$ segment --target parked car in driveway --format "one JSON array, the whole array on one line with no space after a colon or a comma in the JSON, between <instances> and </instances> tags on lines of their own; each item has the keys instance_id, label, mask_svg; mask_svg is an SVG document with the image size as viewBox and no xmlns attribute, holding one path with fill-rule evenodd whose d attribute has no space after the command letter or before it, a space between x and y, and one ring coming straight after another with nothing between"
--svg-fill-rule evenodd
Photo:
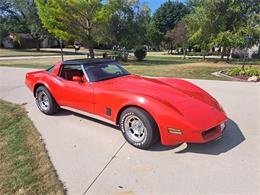
<instances>
[{"instance_id":1,"label":"parked car in driveway","mask_svg":"<svg viewBox=\"0 0 260 195\"><path fill-rule=\"evenodd\" d=\"M202 143L217 139L222 136L227 117L220 104L209 94L197 86L185 80L173 78L151 78L131 74L116 62L112 60L97 59L93 60L84 60L70 60L56 63L55 65L46 70L27 73L26 75L25 82L34 95L38 108L44 113L50 115L57 113L61 107L68 107L89 113L110 121L119 126L126 140L134 146L143 149L148 148L156 142L160 140L163 145L175 145L183 142Z\"/></svg>"}]
</instances>

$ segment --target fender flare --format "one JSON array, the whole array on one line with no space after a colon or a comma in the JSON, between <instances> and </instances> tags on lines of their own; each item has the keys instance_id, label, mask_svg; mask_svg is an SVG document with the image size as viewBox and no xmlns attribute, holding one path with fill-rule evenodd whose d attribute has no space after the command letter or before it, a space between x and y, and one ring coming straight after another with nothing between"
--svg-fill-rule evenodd
<instances>
[{"instance_id":1,"label":"fender flare","mask_svg":"<svg viewBox=\"0 0 260 195\"><path fill-rule=\"evenodd\" d=\"M39 86L43 86L47 88L50 93L53 94L51 89L47 83L46 82L38 81L33 87L33 94L35 98L36 96L36 90Z\"/></svg>"}]
</instances>

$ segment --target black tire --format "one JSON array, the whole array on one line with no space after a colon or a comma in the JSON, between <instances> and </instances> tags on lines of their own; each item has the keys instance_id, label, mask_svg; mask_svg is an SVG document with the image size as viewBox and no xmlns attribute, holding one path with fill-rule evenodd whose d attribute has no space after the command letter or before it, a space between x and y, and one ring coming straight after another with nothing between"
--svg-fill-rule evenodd
<instances>
[{"instance_id":1,"label":"black tire","mask_svg":"<svg viewBox=\"0 0 260 195\"><path fill-rule=\"evenodd\" d=\"M147 149L151 146L156 142L158 141L159 136L159 132L158 127L156 123L149 113L139 108L133 107L129 107L123 111L120 117L119 125L125 139L132 145L138 148L143 149ZM143 139L139 140L135 140L135 135L136 135L133 129L129 128L128 120L132 123L136 122L137 120L137 124L141 124L141 127L145 126L145 129L143 135ZM137 133L141 138L142 133ZM138 119L140 119L142 123L139 123ZM137 130L139 126L140 125L137 125ZM132 120L133 122L130 121Z\"/></svg>"},{"instance_id":2,"label":"black tire","mask_svg":"<svg viewBox=\"0 0 260 195\"><path fill-rule=\"evenodd\" d=\"M58 105L53 97L46 87L42 86L39 86L36 90L36 103L40 111L48 115L52 115L58 112L60 109L59 105ZM41 103L45 97L46 102L48 101L48 106L44 106L47 105L47 104ZM44 97L44 98L42 97L43 95Z\"/></svg>"}]
</instances>

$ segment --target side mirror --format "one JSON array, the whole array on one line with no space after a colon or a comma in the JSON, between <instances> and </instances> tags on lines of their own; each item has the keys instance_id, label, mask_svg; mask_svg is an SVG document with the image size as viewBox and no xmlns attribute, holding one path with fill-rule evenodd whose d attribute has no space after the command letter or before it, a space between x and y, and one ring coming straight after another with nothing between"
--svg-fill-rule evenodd
<instances>
[{"instance_id":1,"label":"side mirror","mask_svg":"<svg viewBox=\"0 0 260 195\"><path fill-rule=\"evenodd\" d=\"M81 82L82 82L82 78L78 76L73 76L72 79L72 81Z\"/></svg>"}]
</instances>

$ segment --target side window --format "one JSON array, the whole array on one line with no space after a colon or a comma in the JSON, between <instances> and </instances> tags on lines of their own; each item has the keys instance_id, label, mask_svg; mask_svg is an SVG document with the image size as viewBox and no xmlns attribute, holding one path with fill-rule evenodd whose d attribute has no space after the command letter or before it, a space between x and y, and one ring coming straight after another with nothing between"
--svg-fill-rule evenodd
<instances>
[{"instance_id":1,"label":"side window","mask_svg":"<svg viewBox=\"0 0 260 195\"><path fill-rule=\"evenodd\" d=\"M67 80L72 81L73 76L77 76L83 78L84 74L82 70L81 65L62 65L59 76Z\"/></svg>"}]
</instances>

